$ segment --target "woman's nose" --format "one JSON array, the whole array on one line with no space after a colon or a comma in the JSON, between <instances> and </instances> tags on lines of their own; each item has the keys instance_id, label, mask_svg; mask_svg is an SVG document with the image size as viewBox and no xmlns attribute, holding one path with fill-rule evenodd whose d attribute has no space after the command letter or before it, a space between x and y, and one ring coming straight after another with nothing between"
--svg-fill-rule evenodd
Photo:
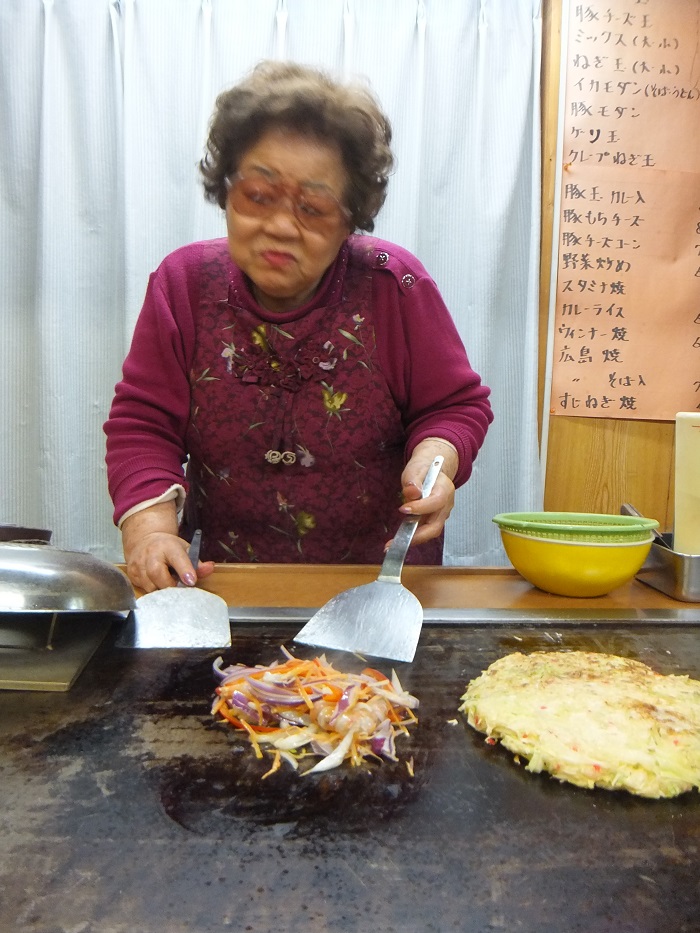
<instances>
[{"instance_id":1,"label":"woman's nose","mask_svg":"<svg viewBox=\"0 0 700 933\"><path fill-rule=\"evenodd\" d=\"M300 231L301 225L296 216L293 199L287 195L283 195L275 204L265 218L265 227L282 235L298 235Z\"/></svg>"}]
</instances>

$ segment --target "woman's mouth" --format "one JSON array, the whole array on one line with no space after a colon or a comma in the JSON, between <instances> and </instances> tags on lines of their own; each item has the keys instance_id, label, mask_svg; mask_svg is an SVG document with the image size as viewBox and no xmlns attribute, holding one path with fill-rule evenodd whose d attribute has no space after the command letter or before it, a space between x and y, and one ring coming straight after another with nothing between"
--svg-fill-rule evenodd
<instances>
[{"instance_id":1,"label":"woman's mouth","mask_svg":"<svg viewBox=\"0 0 700 933\"><path fill-rule=\"evenodd\" d=\"M270 266L276 268L283 268L291 264L296 260L292 253L269 250L261 252L262 259Z\"/></svg>"}]
</instances>

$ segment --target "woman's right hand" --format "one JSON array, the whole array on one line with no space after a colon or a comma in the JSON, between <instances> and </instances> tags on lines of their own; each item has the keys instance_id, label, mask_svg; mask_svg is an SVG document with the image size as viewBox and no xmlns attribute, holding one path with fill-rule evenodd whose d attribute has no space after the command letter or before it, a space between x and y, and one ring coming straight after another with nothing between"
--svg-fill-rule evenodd
<instances>
[{"instance_id":1,"label":"woman's right hand","mask_svg":"<svg viewBox=\"0 0 700 933\"><path fill-rule=\"evenodd\" d=\"M126 571L132 584L147 593L176 585L179 578L185 585L194 586L198 580L210 575L215 567L213 562L200 562L198 567L194 568L188 556L188 543L179 537L175 501L169 501L154 505L135 513L125 520L121 529Z\"/></svg>"}]
</instances>

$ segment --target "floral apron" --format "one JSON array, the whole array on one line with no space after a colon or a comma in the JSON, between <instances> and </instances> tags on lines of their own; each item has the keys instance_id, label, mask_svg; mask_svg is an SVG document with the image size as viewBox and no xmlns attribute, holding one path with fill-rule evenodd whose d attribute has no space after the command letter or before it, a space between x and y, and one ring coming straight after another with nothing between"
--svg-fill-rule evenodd
<instances>
[{"instance_id":1,"label":"floral apron","mask_svg":"<svg viewBox=\"0 0 700 933\"><path fill-rule=\"evenodd\" d=\"M343 287L335 303L313 309L287 324L260 317L248 295L229 285L230 263L224 242L206 246L199 305L196 316L196 345L191 374L192 409L187 439L189 454L186 523L203 529L202 559L226 562L382 563L384 544L392 536L400 520L400 476L404 463L405 431L388 386L377 365L372 303L371 256L363 248L344 246L340 262ZM434 547L414 548L413 562L439 563L441 557ZM227 287L229 300L220 300Z\"/></svg>"}]
</instances>

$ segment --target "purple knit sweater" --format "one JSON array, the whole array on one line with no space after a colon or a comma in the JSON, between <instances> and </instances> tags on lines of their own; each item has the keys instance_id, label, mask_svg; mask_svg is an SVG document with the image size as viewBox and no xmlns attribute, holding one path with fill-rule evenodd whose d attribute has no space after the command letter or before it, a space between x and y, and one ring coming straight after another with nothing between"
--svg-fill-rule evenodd
<instances>
[{"instance_id":1,"label":"purple knit sweater","mask_svg":"<svg viewBox=\"0 0 700 933\"><path fill-rule=\"evenodd\" d=\"M286 313L267 312L254 301L245 275L229 260L226 239L190 244L168 255L150 278L145 299L106 425L109 488L116 522L131 507L158 496L175 483L190 491L182 468L188 456L187 437L191 424L195 351L204 293L220 295L220 302L235 303L263 325L283 329L306 316L341 303L350 269L370 277L368 285L376 347L376 363L387 385L405 434L404 458L426 437L441 437L454 445L460 457L455 486L465 483L493 416L488 399L490 392L470 366L464 347L438 289L420 262L402 247L368 236L350 236L309 304ZM236 437L230 437L231 448L236 448Z\"/></svg>"}]
</instances>

